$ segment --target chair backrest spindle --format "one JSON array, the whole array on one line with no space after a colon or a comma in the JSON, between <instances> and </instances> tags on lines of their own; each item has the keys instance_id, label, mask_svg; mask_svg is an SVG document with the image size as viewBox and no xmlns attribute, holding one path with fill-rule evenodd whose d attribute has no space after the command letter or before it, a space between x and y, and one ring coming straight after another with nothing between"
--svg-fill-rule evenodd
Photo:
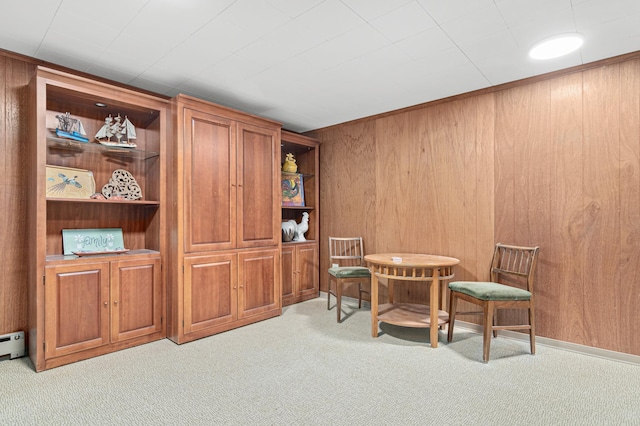
<instances>
[{"instance_id":1,"label":"chair backrest spindle","mask_svg":"<svg viewBox=\"0 0 640 426\"><path fill-rule=\"evenodd\" d=\"M364 259L362 238L349 238L329 237L329 258L331 265L336 264L340 266L364 266Z\"/></svg>"},{"instance_id":2,"label":"chair backrest spindle","mask_svg":"<svg viewBox=\"0 0 640 426\"><path fill-rule=\"evenodd\" d=\"M506 245L498 243L495 247L491 270L492 281L497 282L499 275L508 275L518 277L523 277L526 279L527 290L532 292L533 288L533 276L537 259L538 247L526 247Z\"/></svg>"}]
</instances>

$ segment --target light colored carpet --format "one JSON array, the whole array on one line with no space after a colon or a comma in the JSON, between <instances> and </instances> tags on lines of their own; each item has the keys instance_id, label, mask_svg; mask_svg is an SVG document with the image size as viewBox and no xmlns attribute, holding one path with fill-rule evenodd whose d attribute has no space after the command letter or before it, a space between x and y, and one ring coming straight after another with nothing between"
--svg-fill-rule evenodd
<instances>
[{"instance_id":1,"label":"light colored carpet","mask_svg":"<svg viewBox=\"0 0 640 426\"><path fill-rule=\"evenodd\" d=\"M539 345L535 356L528 354L528 343L499 337L493 340L490 363L482 364L482 337L477 334L457 329L451 345L441 331L438 349L428 346L428 330L401 328L382 324L380 338L370 338L370 311L343 307L347 315L342 324L335 322L335 308L327 312L324 297L285 308L282 316L183 345L164 340L35 374L27 358L0 361L1 377L0 424L7 425L143 425L503 425L640 425L640 366L593 357Z\"/></svg>"}]
</instances>

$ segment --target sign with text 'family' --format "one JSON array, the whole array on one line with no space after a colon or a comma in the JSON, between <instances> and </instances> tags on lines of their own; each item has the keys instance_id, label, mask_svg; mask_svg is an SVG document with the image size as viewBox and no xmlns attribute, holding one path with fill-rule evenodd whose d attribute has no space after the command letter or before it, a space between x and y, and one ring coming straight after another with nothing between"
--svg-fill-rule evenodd
<instances>
[{"instance_id":1,"label":"sign with text 'family'","mask_svg":"<svg viewBox=\"0 0 640 426\"><path fill-rule=\"evenodd\" d=\"M62 229L63 241L63 249L65 255L84 253L97 253L120 252L124 250L123 233L121 228L101 228L97 229Z\"/></svg>"}]
</instances>

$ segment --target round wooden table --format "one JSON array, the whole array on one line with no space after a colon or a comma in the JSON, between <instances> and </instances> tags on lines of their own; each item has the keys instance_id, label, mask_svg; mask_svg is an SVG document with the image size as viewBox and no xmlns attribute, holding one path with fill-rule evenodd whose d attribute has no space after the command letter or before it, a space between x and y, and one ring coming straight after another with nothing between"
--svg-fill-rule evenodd
<instances>
[{"instance_id":1,"label":"round wooden table","mask_svg":"<svg viewBox=\"0 0 640 426\"><path fill-rule=\"evenodd\" d=\"M378 321L401 326L412 327L430 328L431 347L438 348L438 327L448 322L448 313L439 309L439 297L440 283L453 278L453 267L461 262L456 258L436 255L403 253L367 254L364 259L372 273L371 284L371 313L372 337L378 337ZM410 303L393 303L393 280L424 282L430 284L430 306ZM389 301L385 304L378 304L378 284L379 278L388 279L388 289Z\"/></svg>"}]
</instances>

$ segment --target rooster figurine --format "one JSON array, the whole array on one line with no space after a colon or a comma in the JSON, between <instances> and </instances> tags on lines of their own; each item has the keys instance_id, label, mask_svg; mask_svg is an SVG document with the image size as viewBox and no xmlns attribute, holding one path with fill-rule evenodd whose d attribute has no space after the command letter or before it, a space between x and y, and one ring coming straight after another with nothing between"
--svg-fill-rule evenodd
<instances>
[{"instance_id":1,"label":"rooster figurine","mask_svg":"<svg viewBox=\"0 0 640 426\"><path fill-rule=\"evenodd\" d=\"M293 241L306 241L304 234L308 231L309 227L309 213L305 212L303 212L302 217L303 215L301 222L297 224L296 223L296 228L295 235L293 239Z\"/></svg>"},{"instance_id":2,"label":"rooster figurine","mask_svg":"<svg viewBox=\"0 0 640 426\"><path fill-rule=\"evenodd\" d=\"M285 158L284 165L283 163L282 170L283 172L292 173L296 173L297 171L297 166L296 161L293 154L292 153L288 153Z\"/></svg>"}]
</instances>

